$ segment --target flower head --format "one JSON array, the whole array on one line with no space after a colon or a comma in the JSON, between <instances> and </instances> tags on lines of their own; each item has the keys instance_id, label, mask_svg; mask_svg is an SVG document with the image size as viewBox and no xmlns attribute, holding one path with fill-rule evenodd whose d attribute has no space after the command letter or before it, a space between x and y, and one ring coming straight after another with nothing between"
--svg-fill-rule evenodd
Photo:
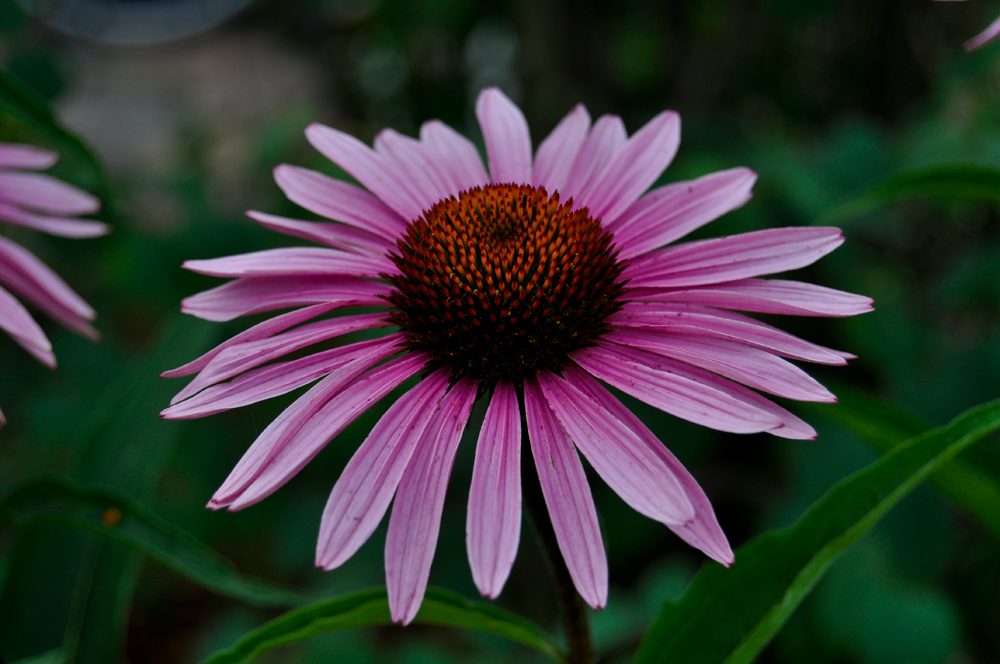
<instances>
[{"instance_id":1,"label":"flower head","mask_svg":"<svg viewBox=\"0 0 1000 664\"><path fill-rule=\"evenodd\" d=\"M92 214L100 208L99 200L90 194L50 176L35 172L49 168L57 161L58 155L54 152L29 145L0 143L0 221L67 238L86 238L99 236L108 232L108 227L100 221L71 218L79 215ZM100 335L89 323L97 317L92 308L57 275L28 250L0 235L0 328L42 363L53 368L57 365L50 342L42 330L14 295L18 295L68 328L84 336L95 339ZM0 412L0 425L5 422Z\"/></svg>"},{"instance_id":2,"label":"flower head","mask_svg":"<svg viewBox=\"0 0 1000 664\"><path fill-rule=\"evenodd\" d=\"M326 570L340 566L367 540L393 501L386 546L387 583L393 619L407 623L416 615L426 587L452 462L475 399L490 402L478 437L467 515L467 551L477 588L491 598L500 594L515 557L520 535L522 422L562 555L579 592L595 608L607 603L607 565L593 501L578 451L626 502L724 565L734 558L706 496L683 466L600 381L679 417L730 433L768 432L790 438L814 438L812 427L752 389L797 400L834 401L832 394L785 358L841 365L851 356L806 342L735 311L843 317L871 310L871 299L799 282L758 278L810 264L843 242L835 228L785 228L666 246L747 201L756 176L747 169L733 169L647 191L671 161L679 144L680 118L664 111L629 138L619 117L603 116L593 123L581 105L564 118L533 154L528 126L520 110L497 89L486 89L475 106L487 149L488 173L473 143L438 121L422 125L419 141L385 129L370 148L345 133L316 124L305 131L312 145L359 181L364 188L285 164L275 170L276 181L292 202L339 223L305 222L251 211L249 216L271 229L326 245L322 248L290 248L184 263L190 270L236 280L184 300L185 312L217 321L283 308L294 309L249 329L167 376L198 374L176 397L164 417L194 418L245 405L317 381L261 434L210 501L211 508L242 509L278 489L363 411L411 377L419 380L384 413L336 482L322 517L316 560ZM388 327L383 336L282 361L284 355L354 331ZM330 312L360 305L382 310L320 318Z\"/></svg>"}]
</instances>

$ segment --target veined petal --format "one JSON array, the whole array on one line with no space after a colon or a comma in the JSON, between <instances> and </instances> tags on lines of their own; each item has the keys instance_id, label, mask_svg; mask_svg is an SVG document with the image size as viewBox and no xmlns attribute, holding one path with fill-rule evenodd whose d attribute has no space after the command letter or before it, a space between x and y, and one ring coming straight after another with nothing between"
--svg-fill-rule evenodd
<instances>
[{"instance_id":1,"label":"veined petal","mask_svg":"<svg viewBox=\"0 0 1000 664\"><path fill-rule=\"evenodd\" d=\"M536 378L526 378L524 382L524 397L529 440L542 491L560 550L576 589L587 603L595 609L603 608L607 603L608 581L607 559L600 534L595 507L582 464L572 443L549 407Z\"/></svg>"},{"instance_id":2,"label":"veined petal","mask_svg":"<svg viewBox=\"0 0 1000 664\"><path fill-rule=\"evenodd\" d=\"M565 378L606 409L610 414L632 430L654 454L658 456L680 482L695 512L694 518L680 525L666 525L686 542L727 567L734 561L733 553L723 532L719 525L709 500L694 478L677 459L635 415L586 372L576 366L570 365L564 369Z\"/></svg>"},{"instance_id":3,"label":"veined petal","mask_svg":"<svg viewBox=\"0 0 1000 664\"><path fill-rule=\"evenodd\" d=\"M216 509L227 506L232 510L241 509L261 500L279 488L307 464L324 446L371 406L424 367L429 357L421 354L411 353L395 359L352 379L345 387L343 380L346 374L334 373L319 382L278 416L257 439L240 460L209 503L209 507Z\"/></svg>"},{"instance_id":4,"label":"veined petal","mask_svg":"<svg viewBox=\"0 0 1000 664\"><path fill-rule=\"evenodd\" d=\"M744 168L736 168L707 175L692 181L680 182L661 187L643 196L606 227L613 232L623 260L636 257L680 239L696 229L745 204L751 197L751 190L757 177L754 172Z\"/></svg>"},{"instance_id":5,"label":"veined petal","mask_svg":"<svg viewBox=\"0 0 1000 664\"><path fill-rule=\"evenodd\" d=\"M206 320L217 321L228 321L242 316L285 308L317 304L334 304L339 308L355 306L383 306L385 301L379 296L388 295L391 289L385 284L357 277L335 276L307 276L303 277L243 277L187 298L182 301L182 311Z\"/></svg>"},{"instance_id":6,"label":"veined petal","mask_svg":"<svg viewBox=\"0 0 1000 664\"><path fill-rule=\"evenodd\" d=\"M457 189L456 193L489 184L490 180L477 149L470 140L442 122L434 119L421 125L420 136L433 162L446 172Z\"/></svg>"},{"instance_id":7,"label":"veined petal","mask_svg":"<svg viewBox=\"0 0 1000 664\"><path fill-rule=\"evenodd\" d=\"M315 123L306 128L306 136L310 143L321 153L346 171L405 220L416 219L424 209L403 184L396 180L393 173L385 167L384 159L374 151L354 137L329 127ZM347 218L338 220L348 222Z\"/></svg>"},{"instance_id":8,"label":"veined petal","mask_svg":"<svg viewBox=\"0 0 1000 664\"><path fill-rule=\"evenodd\" d=\"M613 159L627 142L627 131L620 117L612 115L603 115L594 124L578 152L561 193L561 200L565 201L572 197L576 201L578 197L589 189L602 175ZM578 209L584 207L578 203L573 208Z\"/></svg>"},{"instance_id":9,"label":"veined petal","mask_svg":"<svg viewBox=\"0 0 1000 664\"><path fill-rule=\"evenodd\" d=\"M594 469L623 500L639 513L668 525L679 526L694 518L695 512L681 484L664 462L631 430L569 380L564 380L548 372L542 372L536 377L549 406L564 429Z\"/></svg>"},{"instance_id":10,"label":"veined petal","mask_svg":"<svg viewBox=\"0 0 1000 664\"><path fill-rule=\"evenodd\" d=\"M591 216L607 222L613 221L625 211L656 181L675 156L680 143L680 116L674 111L665 111L656 116L630 138L622 149L615 156L594 186L580 195L579 206L590 208Z\"/></svg>"},{"instance_id":11,"label":"veined petal","mask_svg":"<svg viewBox=\"0 0 1000 664\"><path fill-rule=\"evenodd\" d=\"M291 236L308 240L357 254L366 255L385 256L394 244L387 238L362 229L344 224L327 223L290 219L255 211L248 211L246 215L268 229Z\"/></svg>"},{"instance_id":12,"label":"veined petal","mask_svg":"<svg viewBox=\"0 0 1000 664\"><path fill-rule=\"evenodd\" d=\"M449 180L443 177L432 160L427 157L423 147L419 141L405 136L391 129L385 129L377 135L374 144L376 152L381 155L386 166L394 171L396 180L406 185L425 211L441 200L459 192L452 190Z\"/></svg>"},{"instance_id":13,"label":"veined petal","mask_svg":"<svg viewBox=\"0 0 1000 664\"><path fill-rule=\"evenodd\" d=\"M445 396L419 440L399 484L390 517L385 548L386 577L392 621L409 624L417 614L425 593L437 541L447 485L457 449L470 414L477 387L473 381L463 377Z\"/></svg>"},{"instance_id":14,"label":"veined petal","mask_svg":"<svg viewBox=\"0 0 1000 664\"><path fill-rule=\"evenodd\" d=\"M0 172L0 201L46 213L58 215L78 215L95 213L100 207L100 200L88 192L48 175L39 173Z\"/></svg>"},{"instance_id":15,"label":"veined petal","mask_svg":"<svg viewBox=\"0 0 1000 664\"><path fill-rule=\"evenodd\" d=\"M432 420L447 389L449 370L439 369L419 383L396 401L379 421L348 463L334 487L323 514L316 553L316 565L327 570L335 568L346 562L368 538L381 520L423 433Z\"/></svg>"},{"instance_id":16,"label":"veined petal","mask_svg":"<svg viewBox=\"0 0 1000 664\"><path fill-rule=\"evenodd\" d=\"M814 228L804 227L772 229L672 246L650 253L633 261L622 274L634 288L678 288L737 280L796 269L809 265L843 244L842 232L836 228Z\"/></svg>"},{"instance_id":17,"label":"veined petal","mask_svg":"<svg viewBox=\"0 0 1000 664\"><path fill-rule=\"evenodd\" d=\"M812 316L846 317L868 312L873 310L871 298L803 282L772 279L744 279L725 283L679 289L637 288L629 293L631 299L661 302L688 303L750 312Z\"/></svg>"},{"instance_id":18,"label":"veined petal","mask_svg":"<svg viewBox=\"0 0 1000 664\"><path fill-rule=\"evenodd\" d=\"M204 275L230 278L237 277L343 276L376 277L381 273L394 270L392 262L387 257L361 256L333 249L314 247L294 247L273 249L206 260L189 260L184 262L182 267Z\"/></svg>"},{"instance_id":19,"label":"veined petal","mask_svg":"<svg viewBox=\"0 0 1000 664\"><path fill-rule=\"evenodd\" d=\"M520 533L522 498L520 475L521 443L520 411L515 390L510 381L499 381L496 386L481 429L476 448L475 461L469 493L466 529L467 550L474 581L481 594L492 599L499 595L508 577L517 553Z\"/></svg>"},{"instance_id":20,"label":"veined petal","mask_svg":"<svg viewBox=\"0 0 1000 664\"><path fill-rule=\"evenodd\" d=\"M591 119L585 107L580 103L567 115L559 123L539 146L536 155L532 182L533 186L545 188L549 194L561 191L568 179L570 171L590 129Z\"/></svg>"},{"instance_id":21,"label":"veined petal","mask_svg":"<svg viewBox=\"0 0 1000 664\"><path fill-rule=\"evenodd\" d=\"M0 328L6 332L21 346L42 363L51 368L55 368L56 361L51 344L42 330L19 301L4 289L0 287Z\"/></svg>"},{"instance_id":22,"label":"veined petal","mask_svg":"<svg viewBox=\"0 0 1000 664\"><path fill-rule=\"evenodd\" d=\"M492 183L517 184L530 184L532 180L532 165L531 142L528 124L521 110L497 88L491 87L483 90L477 99L476 106L476 114L484 139L488 157Z\"/></svg>"},{"instance_id":23,"label":"veined petal","mask_svg":"<svg viewBox=\"0 0 1000 664\"><path fill-rule=\"evenodd\" d=\"M19 169L42 170L49 168L58 161L58 152L31 145L6 143L0 145L0 168L14 168Z\"/></svg>"},{"instance_id":24,"label":"veined petal","mask_svg":"<svg viewBox=\"0 0 1000 664\"><path fill-rule=\"evenodd\" d=\"M110 227L100 221L92 220L45 216L28 212L0 201L0 221L5 221L60 237L79 239L96 237L104 235L110 232Z\"/></svg>"}]
</instances>

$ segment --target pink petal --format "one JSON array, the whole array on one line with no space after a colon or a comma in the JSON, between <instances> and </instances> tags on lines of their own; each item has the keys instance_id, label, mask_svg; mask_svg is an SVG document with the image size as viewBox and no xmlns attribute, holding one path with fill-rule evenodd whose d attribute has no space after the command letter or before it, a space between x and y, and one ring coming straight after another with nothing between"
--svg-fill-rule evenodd
<instances>
[{"instance_id":1,"label":"pink petal","mask_svg":"<svg viewBox=\"0 0 1000 664\"><path fill-rule=\"evenodd\" d=\"M404 222L418 218L423 210L420 204L394 176L386 166L382 157L352 136L329 127L314 123L306 129L307 140L320 152L352 176L382 201L400 215ZM397 235L401 230L397 227L393 229L393 235ZM348 218L337 220L349 222Z\"/></svg>"},{"instance_id":2,"label":"pink petal","mask_svg":"<svg viewBox=\"0 0 1000 664\"><path fill-rule=\"evenodd\" d=\"M498 184L532 184L532 154L530 134L527 122L521 110L496 87L485 88L479 95L476 104L476 114L485 142L492 182Z\"/></svg>"},{"instance_id":3,"label":"pink petal","mask_svg":"<svg viewBox=\"0 0 1000 664\"><path fill-rule=\"evenodd\" d=\"M187 298L182 301L182 311L200 318L217 322L231 320L242 316L285 308L316 304L335 304L337 308L356 306L382 306L386 303L380 296L388 295L391 289L385 284L356 277L332 276L327 277L310 276L306 277L247 277L235 280Z\"/></svg>"},{"instance_id":4,"label":"pink petal","mask_svg":"<svg viewBox=\"0 0 1000 664\"><path fill-rule=\"evenodd\" d=\"M177 403L205 388L233 377L252 368L314 344L356 331L385 326L384 314L360 314L329 319L299 327L292 331L267 338L234 344L218 353L199 375L171 400L171 404Z\"/></svg>"},{"instance_id":5,"label":"pink petal","mask_svg":"<svg viewBox=\"0 0 1000 664\"><path fill-rule=\"evenodd\" d=\"M0 287L0 328L6 332L21 346L42 363L51 368L55 368L56 360L50 343L42 330L19 301L4 289Z\"/></svg>"},{"instance_id":6,"label":"pink petal","mask_svg":"<svg viewBox=\"0 0 1000 664\"><path fill-rule=\"evenodd\" d=\"M437 411L423 433L400 481L391 512L385 548L386 574L389 604L393 621L407 625L416 616L425 593L438 537L446 490L454 459L476 395L477 384L464 377L445 395Z\"/></svg>"},{"instance_id":7,"label":"pink petal","mask_svg":"<svg viewBox=\"0 0 1000 664\"><path fill-rule=\"evenodd\" d=\"M424 123L421 128L421 139L433 161L438 167L447 173L458 192L464 191L489 184L490 180L477 149L471 141L440 121L433 120Z\"/></svg>"},{"instance_id":8,"label":"pink petal","mask_svg":"<svg viewBox=\"0 0 1000 664\"><path fill-rule=\"evenodd\" d=\"M985 46L1000 37L1000 17L998 17L981 33L964 44L964 49L969 52Z\"/></svg>"},{"instance_id":9,"label":"pink petal","mask_svg":"<svg viewBox=\"0 0 1000 664\"><path fill-rule=\"evenodd\" d=\"M809 316L847 317L874 310L870 298L807 283L784 280L745 279L732 282L680 289L635 289L629 292L630 299L663 302L688 303L752 312Z\"/></svg>"},{"instance_id":10,"label":"pink petal","mask_svg":"<svg viewBox=\"0 0 1000 664\"><path fill-rule=\"evenodd\" d=\"M615 387L653 406L678 417L714 429L735 433L754 433L766 431L778 436L810 438L815 437L815 432L798 418L744 387L705 371L643 351L604 343L571 354L571 358L585 370Z\"/></svg>"},{"instance_id":11,"label":"pink petal","mask_svg":"<svg viewBox=\"0 0 1000 664\"><path fill-rule=\"evenodd\" d=\"M261 500L279 488L307 464L327 443L376 402L423 368L430 357L412 353L392 360L352 380L345 386L342 381L345 374L331 374L314 386L279 415L257 439L240 460L209 503L214 510L228 505L230 510L237 510Z\"/></svg>"},{"instance_id":12,"label":"pink petal","mask_svg":"<svg viewBox=\"0 0 1000 664\"><path fill-rule=\"evenodd\" d=\"M0 202L9 203L41 212L64 216L68 216L95 213L100 207L100 199L76 187L48 175L36 173L0 172Z\"/></svg>"},{"instance_id":13,"label":"pink petal","mask_svg":"<svg viewBox=\"0 0 1000 664\"><path fill-rule=\"evenodd\" d=\"M394 245L389 239L362 229L344 224L325 223L290 219L255 211L248 211L246 215L268 229L291 236L315 242L353 253L365 255L385 255Z\"/></svg>"},{"instance_id":14,"label":"pink petal","mask_svg":"<svg viewBox=\"0 0 1000 664\"><path fill-rule=\"evenodd\" d=\"M599 609L606 605L608 588L608 572L606 556L598 524L596 510L583 467L572 443L547 404L537 380L527 377L524 382L524 397L529 440L542 491L559 547L577 591L592 608Z\"/></svg>"},{"instance_id":15,"label":"pink petal","mask_svg":"<svg viewBox=\"0 0 1000 664\"><path fill-rule=\"evenodd\" d=\"M543 187L550 194L561 191L567 181L571 169L590 128L591 120L586 108L581 103L564 117L547 138L539 145L536 155L532 182L535 187Z\"/></svg>"},{"instance_id":16,"label":"pink petal","mask_svg":"<svg viewBox=\"0 0 1000 664\"><path fill-rule=\"evenodd\" d=\"M57 152L30 145L5 143L0 143L0 168L19 168L35 170L44 170L55 164L59 160Z\"/></svg>"},{"instance_id":17,"label":"pink petal","mask_svg":"<svg viewBox=\"0 0 1000 664\"><path fill-rule=\"evenodd\" d=\"M25 211L13 206L0 202L0 220L30 228L56 236L78 239L96 237L110 233L110 227L99 221L63 218L39 215Z\"/></svg>"},{"instance_id":18,"label":"pink petal","mask_svg":"<svg viewBox=\"0 0 1000 664\"><path fill-rule=\"evenodd\" d=\"M679 526L694 518L695 512L681 484L661 458L632 431L593 399L578 388L573 380L564 380L548 372L541 372L537 378L549 406L564 429L601 478L630 506L641 514L668 525Z\"/></svg>"},{"instance_id":19,"label":"pink petal","mask_svg":"<svg viewBox=\"0 0 1000 664\"><path fill-rule=\"evenodd\" d=\"M374 145L376 152L381 155L386 168L394 171L397 181L407 188L424 210L429 209L442 200L459 193L453 189L449 178L444 177L438 170L435 163L429 158L420 142L405 136L391 129L385 129L377 135Z\"/></svg>"},{"instance_id":20,"label":"pink petal","mask_svg":"<svg viewBox=\"0 0 1000 664\"><path fill-rule=\"evenodd\" d=\"M519 542L522 500L520 476L521 440L520 411L514 386L507 381L499 381L496 386L480 432L476 448L475 462L469 493L466 530L467 551L474 581L481 594L494 600L502 591L515 559Z\"/></svg>"},{"instance_id":21,"label":"pink petal","mask_svg":"<svg viewBox=\"0 0 1000 664\"><path fill-rule=\"evenodd\" d=\"M0 412L0 426L1 426L5 425L7 421L1 409Z\"/></svg>"},{"instance_id":22,"label":"pink petal","mask_svg":"<svg viewBox=\"0 0 1000 664\"><path fill-rule=\"evenodd\" d=\"M802 401L835 402L837 398L800 368L765 351L718 339L701 339L686 335L675 335L654 330L614 330L602 336L606 341L644 350L707 370L757 389L783 397Z\"/></svg>"},{"instance_id":23,"label":"pink petal","mask_svg":"<svg viewBox=\"0 0 1000 664\"><path fill-rule=\"evenodd\" d=\"M626 303L622 309L609 317L607 322L617 327L644 329L653 329L680 335L688 335L732 341L762 349L783 357L831 365L843 365L853 356L808 342L778 329L737 313L694 305L639 301Z\"/></svg>"},{"instance_id":24,"label":"pink petal","mask_svg":"<svg viewBox=\"0 0 1000 664\"><path fill-rule=\"evenodd\" d=\"M680 142L680 117L675 111L665 111L656 116L630 138L626 144L615 156L594 186L581 194L578 205L588 207L592 217L608 222L613 221L631 206L659 177L675 156Z\"/></svg>"},{"instance_id":25,"label":"pink petal","mask_svg":"<svg viewBox=\"0 0 1000 664\"><path fill-rule=\"evenodd\" d=\"M230 278L235 277L349 276L377 278L380 273L393 270L393 264L386 257L361 256L333 249L314 247L293 247L273 249L213 259L184 261L182 267L204 275Z\"/></svg>"},{"instance_id":26,"label":"pink petal","mask_svg":"<svg viewBox=\"0 0 1000 664\"><path fill-rule=\"evenodd\" d=\"M695 512L693 519L681 525L667 525L686 542L727 567L734 561L733 553L723 532L719 525L708 498L693 477L675 457L636 416L587 373L571 364L564 368L564 376L584 393L596 401L612 415L638 435L643 442L668 467L670 472L679 480Z\"/></svg>"},{"instance_id":27,"label":"pink petal","mask_svg":"<svg viewBox=\"0 0 1000 664\"><path fill-rule=\"evenodd\" d=\"M163 372L160 377L167 378L179 377L192 374L202 370L220 353L227 348L236 345L265 338L333 310L336 305L328 304L307 307L271 318L231 338L195 360L175 369Z\"/></svg>"},{"instance_id":28,"label":"pink petal","mask_svg":"<svg viewBox=\"0 0 1000 664\"><path fill-rule=\"evenodd\" d=\"M316 565L327 570L335 568L346 562L368 538L380 522L425 429L433 419L448 386L449 369L439 369L410 390L394 403L376 425L349 462L334 487L323 513L316 553Z\"/></svg>"},{"instance_id":29,"label":"pink petal","mask_svg":"<svg viewBox=\"0 0 1000 664\"><path fill-rule=\"evenodd\" d=\"M796 269L809 265L843 244L842 232L836 228L815 228L803 227L772 229L707 240L697 241L658 250L635 260L624 270L623 277L630 279L630 287L675 288L723 282Z\"/></svg>"},{"instance_id":30,"label":"pink petal","mask_svg":"<svg viewBox=\"0 0 1000 664\"><path fill-rule=\"evenodd\" d=\"M378 339L366 341L324 351L286 362L277 363L246 372L228 383L212 385L195 395L162 411L160 416L166 419L193 419L215 414L254 403L286 393L310 383L327 374L336 373L345 384L373 365L399 352L398 344L403 340L399 333Z\"/></svg>"},{"instance_id":31,"label":"pink petal","mask_svg":"<svg viewBox=\"0 0 1000 664\"><path fill-rule=\"evenodd\" d=\"M757 175L744 167L708 174L693 181L675 183L656 189L639 199L606 228L614 233L616 243L620 248L620 259L636 257L670 243L746 203L751 197L751 191Z\"/></svg>"},{"instance_id":32,"label":"pink petal","mask_svg":"<svg viewBox=\"0 0 1000 664\"><path fill-rule=\"evenodd\" d=\"M84 336L94 339L99 338L99 333L87 323L96 317L95 311L57 275L36 257L22 247L0 236L0 283L19 295L68 328Z\"/></svg>"},{"instance_id":33,"label":"pink petal","mask_svg":"<svg viewBox=\"0 0 1000 664\"><path fill-rule=\"evenodd\" d=\"M613 159L627 142L627 133L620 116L604 115L595 122L577 155L561 193L561 200L564 202L572 197L575 201L592 186L603 174ZM577 203L573 208L578 209L584 207Z\"/></svg>"}]
</instances>

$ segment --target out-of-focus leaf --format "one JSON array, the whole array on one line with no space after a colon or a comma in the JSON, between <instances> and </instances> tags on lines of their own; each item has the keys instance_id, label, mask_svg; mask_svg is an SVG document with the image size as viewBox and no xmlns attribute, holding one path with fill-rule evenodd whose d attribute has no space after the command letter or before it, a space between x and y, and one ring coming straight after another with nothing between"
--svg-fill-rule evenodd
<instances>
[{"instance_id":1,"label":"out-of-focus leaf","mask_svg":"<svg viewBox=\"0 0 1000 664\"><path fill-rule=\"evenodd\" d=\"M381 587L311 604L288 612L246 635L230 649L214 654L203 664L241 664L253 661L256 657L273 648L299 642L323 633L363 626L391 624L391 620L386 591ZM558 662L565 662L565 656L552 636L533 622L485 603L471 602L456 594L439 589L429 588L415 622L478 630L507 638L539 651Z\"/></svg>"},{"instance_id":2,"label":"out-of-focus leaf","mask_svg":"<svg viewBox=\"0 0 1000 664\"><path fill-rule=\"evenodd\" d=\"M292 606L304 602L304 595L264 581L242 577L229 562L182 530L162 519L119 492L107 489L81 487L66 479L47 477L32 480L22 485L0 501L0 525L6 522L20 525L30 521L48 521L86 529L121 543L148 556L202 586L220 594L257 606Z\"/></svg>"},{"instance_id":3,"label":"out-of-focus leaf","mask_svg":"<svg viewBox=\"0 0 1000 664\"><path fill-rule=\"evenodd\" d=\"M932 198L971 199L1000 202L1000 170L986 166L971 164L955 164L938 166L900 173L855 199L834 209L822 218L821 223L830 223L845 218L860 215L891 204L907 200Z\"/></svg>"},{"instance_id":4,"label":"out-of-focus leaf","mask_svg":"<svg viewBox=\"0 0 1000 664\"><path fill-rule=\"evenodd\" d=\"M838 403L834 405L802 404L805 408L851 432L880 452L886 454L898 444L931 428L929 424L889 403L845 386L837 386ZM1000 541L1000 477L992 476L986 467L974 463L968 452L944 465L931 476L928 481L973 518L996 539Z\"/></svg>"},{"instance_id":5,"label":"out-of-focus leaf","mask_svg":"<svg viewBox=\"0 0 1000 664\"><path fill-rule=\"evenodd\" d=\"M111 187L106 174L98 159L81 140L62 126L51 112L45 99L10 73L0 70L0 140L10 142L25 141L56 150L60 153L60 176L98 195L107 209L111 201Z\"/></svg>"},{"instance_id":6,"label":"out-of-focus leaf","mask_svg":"<svg viewBox=\"0 0 1000 664\"><path fill-rule=\"evenodd\" d=\"M645 637L636 659L637 664L664 662L743 664L752 661L780 628L837 557L870 528L919 483L968 446L1000 427L1000 400L969 410L947 425L915 437L866 468L837 484L789 529L760 536L736 551L736 562L729 570L717 565L704 566L680 601L666 605Z\"/></svg>"}]
</instances>

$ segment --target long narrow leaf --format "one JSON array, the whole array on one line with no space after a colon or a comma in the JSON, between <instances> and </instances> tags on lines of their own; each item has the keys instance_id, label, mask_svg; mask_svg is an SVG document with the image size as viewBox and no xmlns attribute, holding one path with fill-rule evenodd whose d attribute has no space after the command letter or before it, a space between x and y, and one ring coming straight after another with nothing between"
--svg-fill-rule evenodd
<instances>
[{"instance_id":1,"label":"long narrow leaf","mask_svg":"<svg viewBox=\"0 0 1000 664\"><path fill-rule=\"evenodd\" d=\"M297 643L320 634L355 627L390 624L391 620L386 590L379 588L319 602L288 612L246 635L230 649L214 654L203 664L244 664L273 648ZM565 657L552 636L532 622L488 604L469 601L453 593L433 588L429 588L415 622L466 628L499 635L539 651L557 662L565 662Z\"/></svg>"},{"instance_id":2,"label":"long narrow leaf","mask_svg":"<svg viewBox=\"0 0 1000 664\"><path fill-rule=\"evenodd\" d=\"M736 552L736 563L728 570L713 564L702 569L680 601L664 608L645 637L636 659L637 664L663 662L744 664L753 660L841 553L849 547L919 483L968 446L1000 427L1000 400L970 410L947 425L921 435L900 446L876 462L836 485L791 528L756 538Z\"/></svg>"}]
</instances>

